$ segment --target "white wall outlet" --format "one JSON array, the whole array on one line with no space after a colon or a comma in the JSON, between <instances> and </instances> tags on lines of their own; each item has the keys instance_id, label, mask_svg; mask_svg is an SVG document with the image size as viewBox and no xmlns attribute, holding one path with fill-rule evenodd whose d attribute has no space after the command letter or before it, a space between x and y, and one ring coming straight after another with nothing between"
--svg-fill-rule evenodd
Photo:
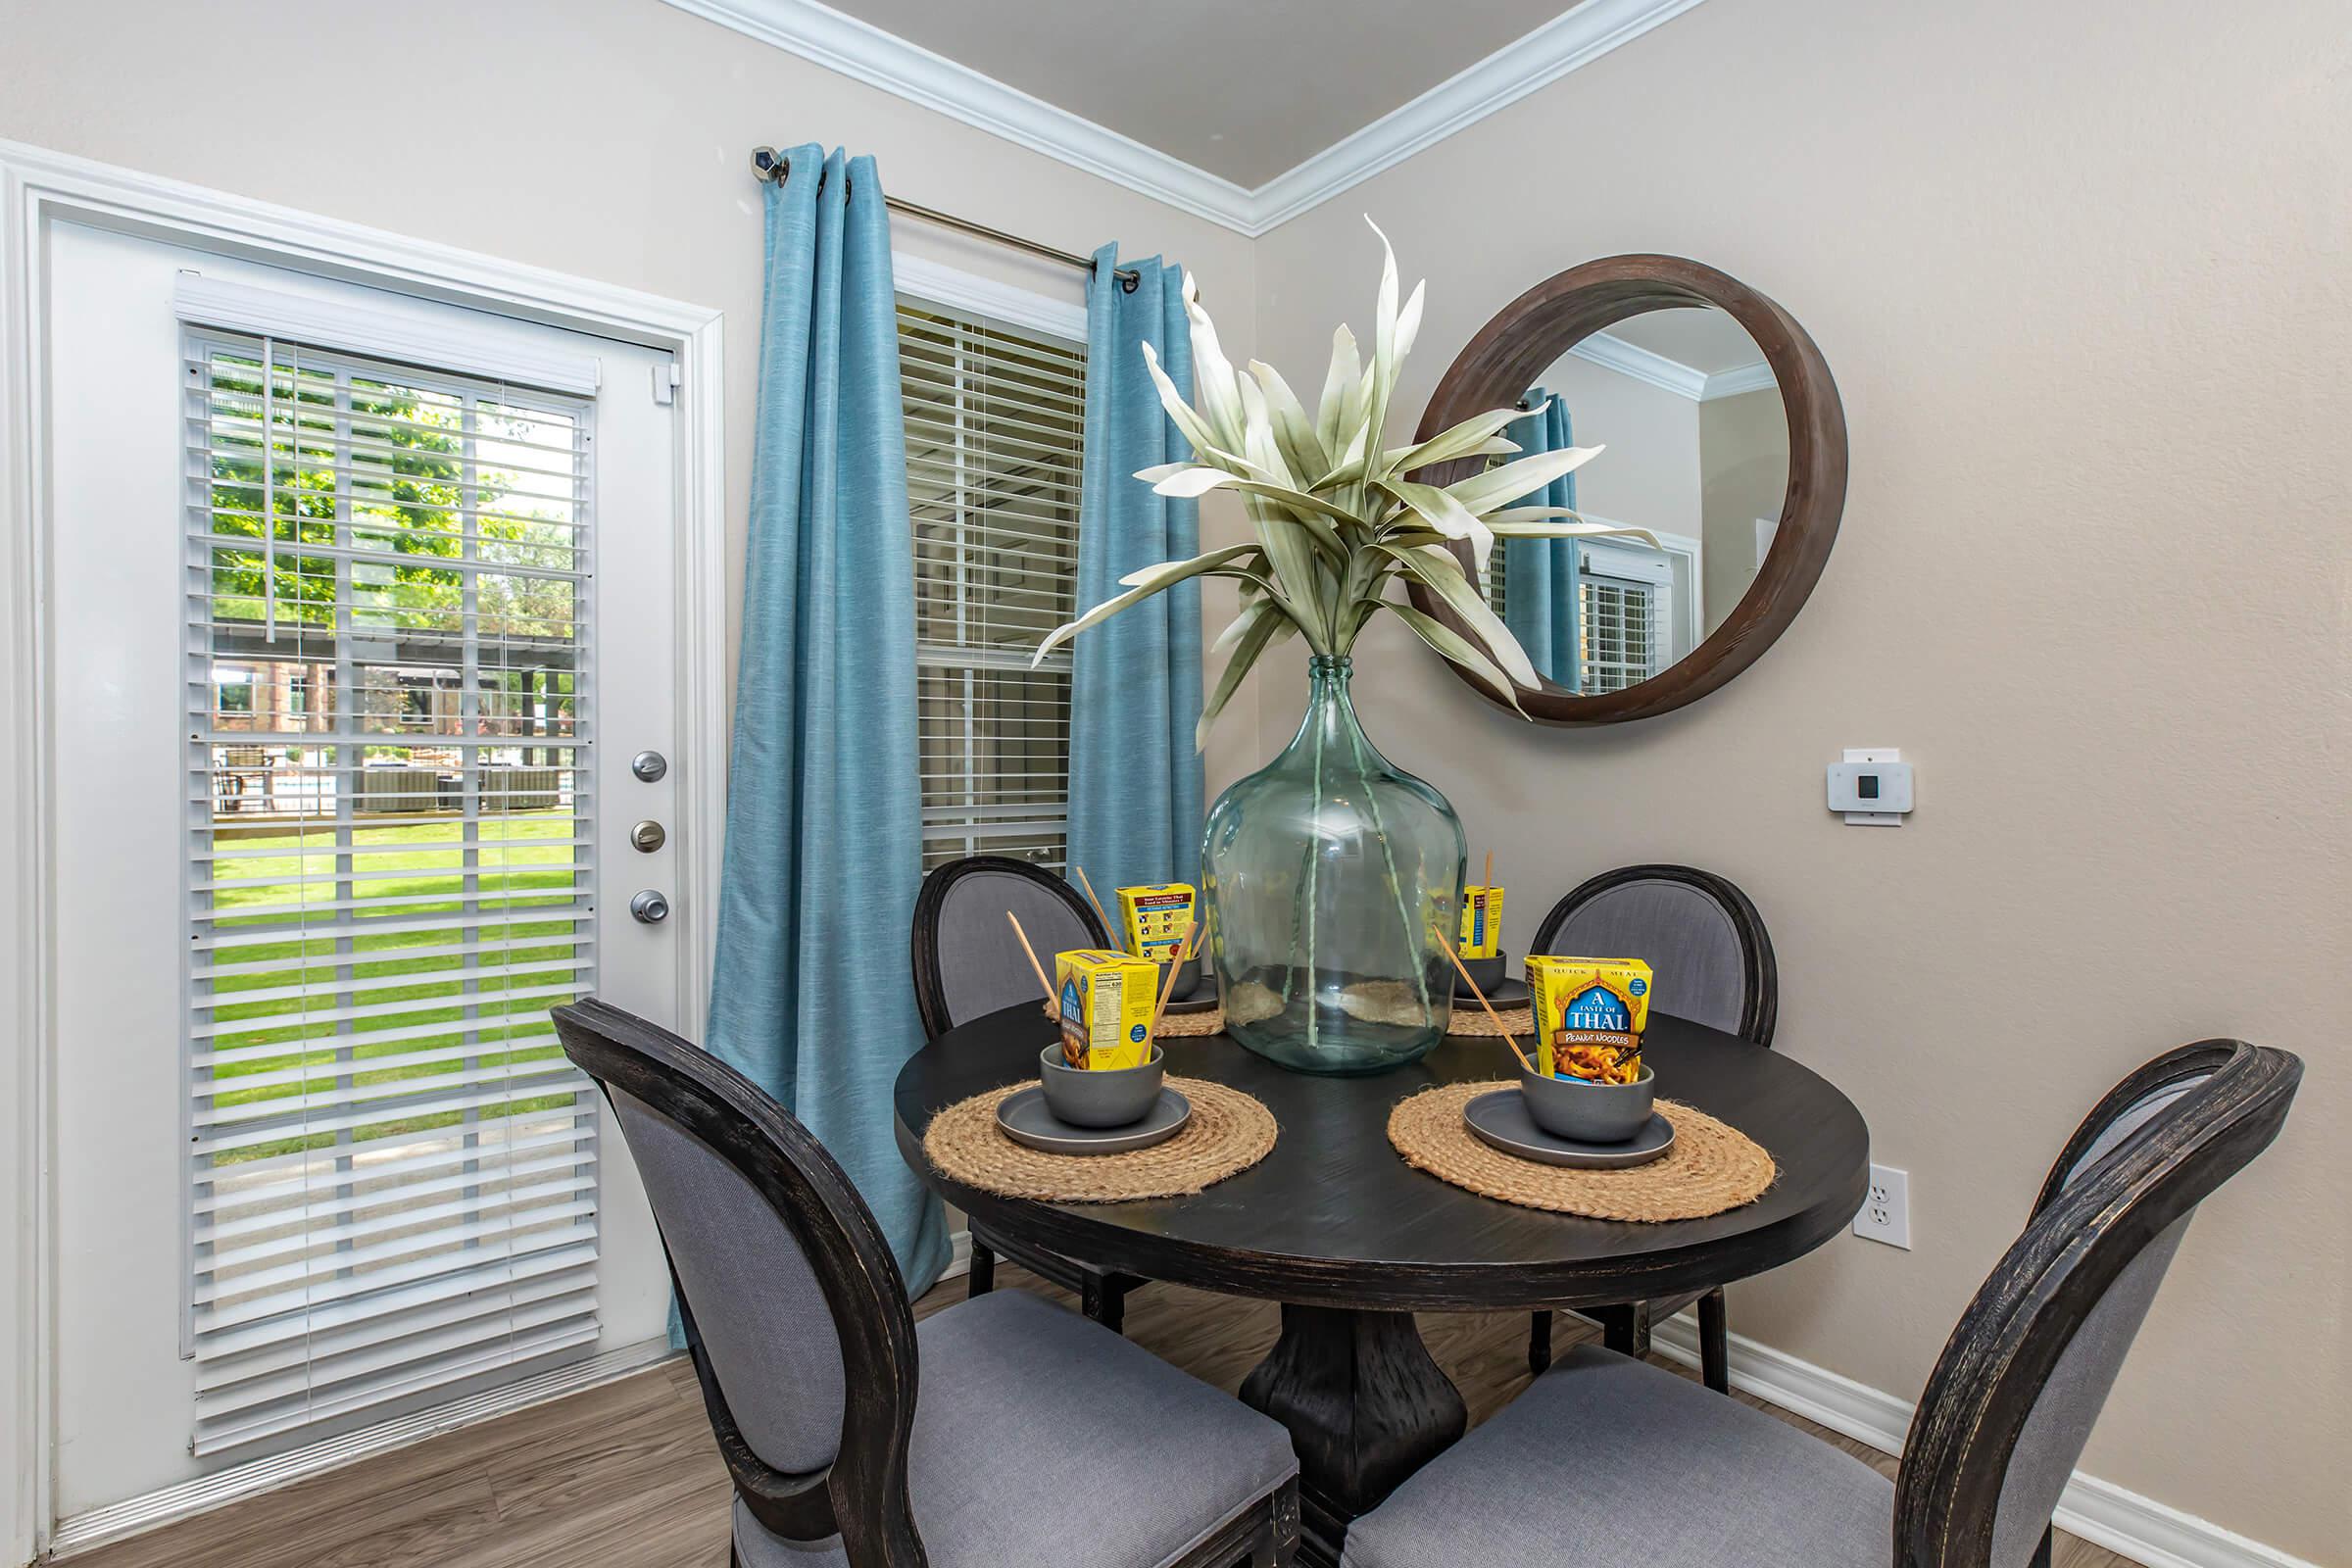
<instances>
[{"instance_id":1,"label":"white wall outlet","mask_svg":"<svg viewBox=\"0 0 2352 1568\"><path fill-rule=\"evenodd\" d=\"M1908 1172L1874 1163L1869 1169L1869 1185L1863 1205L1853 1221L1853 1233L1859 1236L1904 1250L1910 1250L1907 1188Z\"/></svg>"}]
</instances>

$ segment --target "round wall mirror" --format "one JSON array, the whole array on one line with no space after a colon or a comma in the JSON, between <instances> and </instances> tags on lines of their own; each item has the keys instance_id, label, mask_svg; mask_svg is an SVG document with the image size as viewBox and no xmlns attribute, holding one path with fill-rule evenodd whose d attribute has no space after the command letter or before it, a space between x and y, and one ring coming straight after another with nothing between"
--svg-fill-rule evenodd
<instances>
[{"instance_id":1,"label":"round wall mirror","mask_svg":"<svg viewBox=\"0 0 2352 1568\"><path fill-rule=\"evenodd\" d=\"M1846 435L1837 389L1814 342L1776 303L1716 270L1681 258L1635 254L1587 263L1532 288L1490 320L1447 370L1420 424L1421 440L1487 410L1518 405L1532 414L1503 432L1526 453L1570 445L1607 449L1566 478L1517 504L1574 507L1588 521L1642 531L1647 537L1497 541L1483 580L1486 596L1525 648L1543 683L1517 694L1530 717L1564 725L1622 721L1668 711L1718 688L1755 660L1794 616L1819 577L1838 529L1846 480ZM1427 482L1452 483L1500 457L1435 466L1416 476ZM1452 612L1416 586L1416 607L1459 626ZM1454 546L1467 571L1476 571L1468 544Z\"/></svg>"}]
</instances>

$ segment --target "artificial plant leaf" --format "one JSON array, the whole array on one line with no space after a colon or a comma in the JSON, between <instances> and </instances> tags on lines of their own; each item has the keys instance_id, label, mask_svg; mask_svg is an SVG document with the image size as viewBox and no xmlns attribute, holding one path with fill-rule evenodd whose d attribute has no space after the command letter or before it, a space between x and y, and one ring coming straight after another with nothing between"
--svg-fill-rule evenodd
<instances>
[{"instance_id":1,"label":"artificial plant leaf","mask_svg":"<svg viewBox=\"0 0 2352 1568\"><path fill-rule=\"evenodd\" d=\"M1157 564L1121 579L1129 590L1102 602L1073 620L1054 629L1040 644L1032 659L1033 669L1049 652L1091 626L1181 581L1200 575L1219 573L1242 557L1258 552L1255 544L1221 547L1184 561Z\"/></svg>"},{"instance_id":2,"label":"artificial plant leaf","mask_svg":"<svg viewBox=\"0 0 2352 1568\"><path fill-rule=\"evenodd\" d=\"M1325 454L1325 466L1333 466L1348 433L1341 423L1350 390L1360 382L1362 372L1356 343L1348 327L1342 322L1333 334L1333 350L1317 412L1316 426L1319 444Z\"/></svg>"},{"instance_id":3,"label":"artificial plant leaf","mask_svg":"<svg viewBox=\"0 0 2352 1568\"><path fill-rule=\"evenodd\" d=\"M1297 629L1288 618L1278 613L1265 613L1254 620L1235 639L1232 654L1203 706L1196 727L1196 750L1204 749L1206 737L1214 721L1265 649L1278 639L1286 636Z\"/></svg>"},{"instance_id":4,"label":"artificial plant leaf","mask_svg":"<svg viewBox=\"0 0 2352 1568\"><path fill-rule=\"evenodd\" d=\"M1494 535L1485 522L1444 488L1395 478L1378 481L1376 487L1396 499L1446 538L1470 541L1479 569L1484 570L1491 555Z\"/></svg>"},{"instance_id":5,"label":"artificial plant leaf","mask_svg":"<svg viewBox=\"0 0 2352 1568\"><path fill-rule=\"evenodd\" d=\"M1432 465L1453 461L1485 452L1501 430L1528 416L1517 410L1494 410L1468 418L1416 446L1396 453L1393 471L1407 472ZM1520 450L1516 443L1503 442L1502 447L1513 454Z\"/></svg>"},{"instance_id":6,"label":"artificial plant leaf","mask_svg":"<svg viewBox=\"0 0 2352 1568\"><path fill-rule=\"evenodd\" d=\"M1463 574L1458 561L1444 547L1403 548L1384 544L1372 547L1389 555L1457 614L1505 673L1522 686L1537 686L1540 681L1522 646Z\"/></svg>"},{"instance_id":7,"label":"artificial plant leaf","mask_svg":"<svg viewBox=\"0 0 2352 1568\"><path fill-rule=\"evenodd\" d=\"M1159 364L1157 355L1150 341L1142 343L1143 354L1162 406L1185 438L1194 446L1197 455L1224 451L1228 445L1186 401Z\"/></svg>"},{"instance_id":8,"label":"artificial plant leaf","mask_svg":"<svg viewBox=\"0 0 2352 1568\"><path fill-rule=\"evenodd\" d=\"M1219 438L1217 444L1229 450L1246 450L1240 378L1224 355L1211 318L1199 301L1196 281L1188 270L1182 281L1181 294L1191 330L1193 364L1201 415Z\"/></svg>"},{"instance_id":9,"label":"artificial plant leaf","mask_svg":"<svg viewBox=\"0 0 2352 1568\"><path fill-rule=\"evenodd\" d=\"M1425 643L1442 656L1466 670L1484 686L1525 717L1515 689L1494 662L1465 639L1442 622L1407 605L1389 603L1387 608L1406 622Z\"/></svg>"},{"instance_id":10,"label":"artificial plant leaf","mask_svg":"<svg viewBox=\"0 0 2352 1568\"><path fill-rule=\"evenodd\" d=\"M1485 514L1541 489L1584 465L1605 449L1596 446L1589 448L1570 447L1529 455L1463 479L1446 488L1473 513Z\"/></svg>"},{"instance_id":11,"label":"artificial plant leaf","mask_svg":"<svg viewBox=\"0 0 2352 1568\"><path fill-rule=\"evenodd\" d=\"M1303 482L1329 466L1329 457L1321 443L1313 418L1309 416L1280 373L1262 362L1251 360L1247 368L1261 389L1278 446L1294 477Z\"/></svg>"}]
</instances>

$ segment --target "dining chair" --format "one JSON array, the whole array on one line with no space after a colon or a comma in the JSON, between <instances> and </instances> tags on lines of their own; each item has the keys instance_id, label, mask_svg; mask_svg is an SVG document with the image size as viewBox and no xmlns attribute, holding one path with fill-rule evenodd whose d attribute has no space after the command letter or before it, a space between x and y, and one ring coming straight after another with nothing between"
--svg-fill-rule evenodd
<instances>
[{"instance_id":1,"label":"dining chair","mask_svg":"<svg viewBox=\"0 0 2352 1568\"><path fill-rule=\"evenodd\" d=\"M934 1039L959 1023L1037 997L1035 976L1004 914L1008 910L1018 917L1042 963L1061 950L1109 948L1112 940L1093 908L1066 881L1030 862L1004 857L975 855L945 863L928 874L918 895L912 929L912 969L917 1009L927 1037ZM1079 1296L1084 1315L1121 1332L1126 1298L1150 1282L1142 1277L1101 1268L998 1235L967 1218L970 1247L968 1293L975 1297L993 1290L995 1260L1000 1254Z\"/></svg>"},{"instance_id":2,"label":"dining chair","mask_svg":"<svg viewBox=\"0 0 2352 1568\"><path fill-rule=\"evenodd\" d=\"M1642 864L1604 872L1586 881L1557 903L1541 923L1528 952L1575 956L1642 957L1665 984L1666 1012L1718 1029L1769 1050L1777 1023L1778 968L1768 931L1750 899L1729 879L1695 868L1670 864ZM1584 1312L1602 1327L1607 1347L1636 1357L1648 1353L1651 1324L1697 1302L1703 1379L1708 1387L1728 1394L1728 1316L1724 1291L1721 1286L1678 1298L1598 1307ZM1541 1374L1550 1362L1552 1314L1535 1313L1528 1351L1531 1371Z\"/></svg>"},{"instance_id":3,"label":"dining chair","mask_svg":"<svg viewBox=\"0 0 2352 1568\"><path fill-rule=\"evenodd\" d=\"M592 999L553 1009L564 1053L603 1087L650 1197L707 1414L733 1482L733 1568L993 1568L1009 1562L1079 1561L1115 1568L1265 1568L1290 1562L1298 1532L1297 1460L1283 1427L1081 1317L1018 1290L963 1301L915 1323L901 1274L869 1210L826 1150L779 1103L721 1061L647 1021Z\"/></svg>"},{"instance_id":4,"label":"dining chair","mask_svg":"<svg viewBox=\"0 0 2352 1568\"><path fill-rule=\"evenodd\" d=\"M2049 1568L2052 1514L2196 1205L2266 1149L2283 1123L2303 1069L2293 1054L2219 1039L2171 1051L2134 1071L2099 1102L2057 1157L2025 1228L1965 1309L1927 1384L1893 1483L1860 1460L1759 1410L1704 1392L1675 1373L1594 1347L1579 1347L1497 1415L1419 1471L1348 1530L1344 1568L1415 1568L1540 1560L1569 1568Z\"/></svg>"}]
</instances>

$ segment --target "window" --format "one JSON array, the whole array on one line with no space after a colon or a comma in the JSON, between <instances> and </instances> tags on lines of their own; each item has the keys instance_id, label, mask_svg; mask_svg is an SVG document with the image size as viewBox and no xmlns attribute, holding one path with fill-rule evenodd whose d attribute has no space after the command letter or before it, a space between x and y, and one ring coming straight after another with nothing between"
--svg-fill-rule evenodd
<instances>
[{"instance_id":1,"label":"window","mask_svg":"<svg viewBox=\"0 0 2352 1568\"><path fill-rule=\"evenodd\" d=\"M1035 645L1074 612L1085 388L1085 344L901 296L898 309L915 576L920 751L925 869L969 854L1015 855L1058 869L1066 857L1070 654L1064 647L1031 669Z\"/></svg>"},{"instance_id":2,"label":"window","mask_svg":"<svg viewBox=\"0 0 2352 1568\"><path fill-rule=\"evenodd\" d=\"M187 1351L198 1362L194 1453L238 1451L476 1376L590 1346L598 1336L596 1122L586 1081L559 1052L547 1008L588 991L595 975L591 844L589 404L267 339L192 328L185 341L188 554L187 1142L189 1182Z\"/></svg>"}]
</instances>

